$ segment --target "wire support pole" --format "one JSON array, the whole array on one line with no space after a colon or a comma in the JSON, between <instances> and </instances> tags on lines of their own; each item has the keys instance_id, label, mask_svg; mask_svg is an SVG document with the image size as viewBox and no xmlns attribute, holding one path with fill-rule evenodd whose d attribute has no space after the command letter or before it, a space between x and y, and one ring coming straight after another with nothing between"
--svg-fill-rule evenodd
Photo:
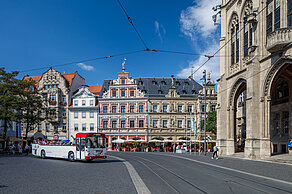
<instances>
[{"instance_id":1,"label":"wire support pole","mask_svg":"<svg viewBox=\"0 0 292 194\"><path fill-rule=\"evenodd\" d=\"M206 147L207 149L206 140L206 88L207 90L206 85L206 70L203 71L204 88L204 154L206 157Z\"/></svg>"}]
</instances>

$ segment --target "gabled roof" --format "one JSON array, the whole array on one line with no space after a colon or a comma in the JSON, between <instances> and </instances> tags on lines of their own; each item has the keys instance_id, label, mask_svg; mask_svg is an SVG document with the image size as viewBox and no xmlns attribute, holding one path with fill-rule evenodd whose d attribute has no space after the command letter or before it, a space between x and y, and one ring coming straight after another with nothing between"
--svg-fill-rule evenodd
<instances>
[{"instance_id":1,"label":"gabled roof","mask_svg":"<svg viewBox=\"0 0 292 194\"><path fill-rule=\"evenodd\" d=\"M172 79L170 78L135 78L134 80L137 85L139 90L140 90L144 93L145 97L165 97L166 93L167 95L169 91L169 89L172 85ZM179 79L175 78L173 82L174 82L174 87L176 88L176 92L182 97L196 97L198 93L203 87L193 79ZM100 96L109 89L109 85L113 84L113 80L104 80L104 81L100 94Z\"/></svg>"},{"instance_id":2,"label":"gabled roof","mask_svg":"<svg viewBox=\"0 0 292 194\"><path fill-rule=\"evenodd\" d=\"M97 95L98 97L99 95L99 94L102 88L102 85L88 85L89 89L90 92Z\"/></svg>"},{"instance_id":3,"label":"gabled roof","mask_svg":"<svg viewBox=\"0 0 292 194\"><path fill-rule=\"evenodd\" d=\"M69 89L71 87L72 81L75 76L76 71L74 74L64 74L62 75L68 83Z\"/></svg>"},{"instance_id":4,"label":"gabled roof","mask_svg":"<svg viewBox=\"0 0 292 194\"><path fill-rule=\"evenodd\" d=\"M38 87L38 83L42 76L35 76L31 77L25 76L24 75L23 80L27 80L27 81L31 79L35 81L36 82L35 86L36 84L36 87Z\"/></svg>"},{"instance_id":5,"label":"gabled roof","mask_svg":"<svg viewBox=\"0 0 292 194\"><path fill-rule=\"evenodd\" d=\"M72 74L64 74L62 75L68 84L69 89L70 88L73 80L76 74L78 74L78 72L76 71ZM38 83L42 77L43 76L31 76L31 77L27 75L26 74L23 78L23 80L27 80L31 78L32 79L36 81L36 85L38 88ZM84 79L83 76L82 78Z\"/></svg>"}]
</instances>

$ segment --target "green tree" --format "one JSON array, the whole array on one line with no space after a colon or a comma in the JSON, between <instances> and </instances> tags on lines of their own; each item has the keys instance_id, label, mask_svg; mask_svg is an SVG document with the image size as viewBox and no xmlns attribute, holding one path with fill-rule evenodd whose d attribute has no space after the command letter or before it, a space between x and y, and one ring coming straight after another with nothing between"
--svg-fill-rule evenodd
<instances>
[{"instance_id":1,"label":"green tree","mask_svg":"<svg viewBox=\"0 0 292 194\"><path fill-rule=\"evenodd\" d=\"M10 73L5 71L5 68L0 68L0 120L2 120L2 136L5 141L7 141L7 131L10 126L11 128L11 122L13 121L17 121L19 114L16 110L17 105L19 104L21 100L18 95L17 95L19 91L19 87L18 86L19 82L16 78L19 72L15 71L14 71Z\"/></svg>"},{"instance_id":2,"label":"green tree","mask_svg":"<svg viewBox=\"0 0 292 194\"><path fill-rule=\"evenodd\" d=\"M55 109L49 108L39 92L36 87L36 84L34 80L30 79L31 80L21 80L19 85L19 89L20 89L19 95L21 98L21 102L17 108L22 113L19 117L19 121L20 119L25 129L25 139L27 139L28 133L29 132L31 127L33 127L38 124L45 120L49 120L53 118L58 115L58 114Z\"/></svg>"},{"instance_id":3,"label":"green tree","mask_svg":"<svg viewBox=\"0 0 292 194\"><path fill-rule=\"evenodd\" d=\"M206 124L206 131L209 132L213 132L211 133L216 134L217 132L217 113L216 111L212 111L207 113ZM204 120L202 120L200 125L202 128L203 130L204 128Z\"/></svg>"}]
</instances>

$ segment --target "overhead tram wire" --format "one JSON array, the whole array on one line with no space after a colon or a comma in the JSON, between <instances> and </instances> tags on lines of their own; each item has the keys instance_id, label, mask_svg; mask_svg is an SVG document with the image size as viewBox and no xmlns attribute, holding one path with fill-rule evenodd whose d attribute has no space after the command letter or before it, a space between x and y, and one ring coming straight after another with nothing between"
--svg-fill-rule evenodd
<instances>
[{"instance_id":1,"label":"overhead tram wire","mask_svg":"<svg viewBox=\"0 0 292 194\"><path fill-rule=\"evenodd\" d=\"M81 63L94 61L103 59L107 59L119 56L133 54L146 51L144 48L143 50L139 50L131 51L123 53L120 53L112 55L100 57L92 58L93 59L88 59L77 61L71 62L60 64L48 66L38 68L30 69L19 71L20 72L27 72L40 70L45 69L52 67L58 67L70 65Z\"/></svg>"},{"instance_id":2,"label":"overhead tram wire","mask_svg":"<svg viewBox=\"0 0 292 194\"><path fill-rule=\"evenodd\" d=\"M195 53L184 52L178 51L161 50L157 49L147 49L145 50L155 52L168 53L179 54L188 55L203 56L207 56L207 55Z\"/></svg>"},{"instance_id":3,"label":"overhead tram wire","mask_svg":"<svg viewBox=\"0 0 292 194\"><path fill-rule=\"evenodd\" d=\"M117 1L119 4L121 8L125 14L130 24L131 24L139 38L143 44L146 50L147 50L149 49L146 44L144 40L142 38L140 34L136 28L132 20L128 14L127 13L120 1L121 0L117 0Z\"/></svg>"},{"instance_id":4,"label":"overhead tram wire","mask_svg":"<svg viewBox=\"0 0 292 194\"><path fill-rule=\"evenodd\" d=\"M232 38L233 37L229 38L229 40L218 49L214 54L210 56L205 56L209 59L206 61L201 65L192 73L191 74L190 76L192 76L202 67L212 58L214 58L215 55L220 52L220 50L224 48L232 39ZM255 16L255 17L259 15L261 13L267 8L268 4L265 4L267 5L263 7ZM244 29L244 25L243 27L241 27L237 33L239 33Z\"/></svg>"}]
</instances>

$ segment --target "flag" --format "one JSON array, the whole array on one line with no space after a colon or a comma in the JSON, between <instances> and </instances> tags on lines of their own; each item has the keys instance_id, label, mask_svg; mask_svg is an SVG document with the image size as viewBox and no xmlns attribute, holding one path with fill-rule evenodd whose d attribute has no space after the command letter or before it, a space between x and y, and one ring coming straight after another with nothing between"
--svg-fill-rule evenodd
<instances>
[{"instance_id":1,"label":"flag","mask_svg":"<svg viewBox=\"0 0 292 194\"><path fill-rule=\"evenodd\" d=\"M192 116L193 115L190 115L191 119L191 131L195 130L194 129L194 120Z\"/></svg>"},{"instance_id":2,"label":"flag","mask_svg":"<svg viewBox=\"0 0 292 194\"><path fill-rule=\"evenodd\" d=\"M193 123L195 132L195 137L197 137L197 128L196 117L196 113L194 113L194 125Z\"/></svg>"}]
</instances>

